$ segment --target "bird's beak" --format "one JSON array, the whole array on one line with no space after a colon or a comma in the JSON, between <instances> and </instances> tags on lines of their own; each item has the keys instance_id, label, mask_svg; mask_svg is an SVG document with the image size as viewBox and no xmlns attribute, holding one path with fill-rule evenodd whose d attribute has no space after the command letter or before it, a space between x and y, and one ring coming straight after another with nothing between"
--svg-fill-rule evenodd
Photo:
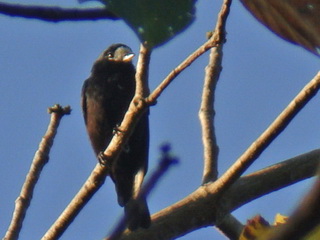
<instances>
[{"instance_id":1,"label":"bird's beak","mask_svg":"<svg viewBox=\"0 0 320 240\"><path fill-rule=\"evenodd\" d=\"M129 53L127 54L123 57L122 61L127 62L131 61L132 59L135 55L134 53Z\"/></svg>"}]
</instances>

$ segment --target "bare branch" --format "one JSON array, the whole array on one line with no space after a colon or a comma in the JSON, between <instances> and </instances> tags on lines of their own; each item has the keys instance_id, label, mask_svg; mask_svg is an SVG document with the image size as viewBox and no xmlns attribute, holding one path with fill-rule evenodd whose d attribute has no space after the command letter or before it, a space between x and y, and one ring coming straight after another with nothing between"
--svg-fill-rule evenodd
<instances>
[{"instance_id":1,"label":"bare branch","mask_svg":"<svg viewBox=\"0 0 320 240\"><path fill-rule=\"evenodd\" d=\"M181 63L174 69L168 74L168 75L159 85L149 96L146 101L151 105L155 103L157 99L162 93L165 89L182 71L188 67L199 57L210 49L217 46L217 45L222 44L221 43L220 39L216 39L212 36L211 36L208 41L198 48ZM226 15L222 17L222 21L226 21L225 20L224 18L228 15ZM217 25L217 26L221 27L221 25Z\"/></svg>"},{"instance_id":2,"label":"bare branch","mask_svg":"<svg viewBox=\"0 0 320 240\"><path fill-rule=\"evenodd\" d=\"M289 104L283 111L274 121L258 138L238 159L217 181L213 183L208 185L209 191L216 191L221 193L224 191L241 176L241 175L259 156L280 133L288 126L291 121L298 113L315 95L320 88L320 72L318 72L316 76L307 84Z\"/></svg>"},{"instance_id":3,"label":"bare branch","mask_svg":"<svg viewBox=\"0 0 320 240\"><path fill-rule=\"evenodd\" d=\"M201 105L200 107L199 116L201 124L202 132L202 138L204 149L204 166L202 184L208 183L208 182L216 180L218 173L217 166L218 154L219 150L216 139L214 125L214 118L215 112L214 107L215 91L216 87L222 68L223 45L226 41L225 36L225 27L228 14L230 10L231 0L225 0L219 13L218 18L217 24L214 32L211 38L216 40L216 47L212 48L210 55L209 62L206 68L206 72L204 82Z\"/></svg>"},{"instance_id":4,"label":"bare branch","mask_svg":"<svg viewBox=\"0 0 320 240\"><path fill-rule=\"evenodd\" d=\"M278 190L293 184L306 178L313 177L316 173L317 167L320 162L320 148L284 161L240 178L240 179L233 184L220 201L228 212L233 211L241 206L250 202L262 196Z\"/></svg>"},{"instance_id":5,"label":"bare branch","mask_svg":"<svg viewBox=\"0 0 320 240\"><path fill-rule=\"evenodd\" d=\"M147 101L150 105L154 104L159 97L165 89L184 69L188 67L199 57L211 48L215 46L215 43L211 37L206 43L201 46L196 50L188 57L178 66L169 73L168 75L157 87L149 96L147 99Z\"/></svg>"},{"instance_id":6,"label":"bare branch","mask_svg":"<svg viewBox=\"0 0 320 240\"><path fill-rule=\"evenodd\" d=\"M317 150L307 153L286 161L241 178L229 189L225 193L224 197L218 200L219 193L209 188L202 186L185 198L178 202L160 211L152 216L152 224L150 228L145 230L140 230L133 232L127 232L119 239L124 240L152 239L157 240L173 239L203 227L212 226L217 222L221 223L226 214L235 209L252 200L274 191L310 177L315 174L315 169L318 165L320 161L320 149ZM268 184L271 178L273 184ZM267 187L261 190L261 186L267 186ZM239 200L232 201L234 198Z\"/></svg>"},{"instance_id":7,"label":"bare branch","mask_svg":"<svg viewBox=\"0 0 320 240\"><path fill-rule=\"evenodd\" d=\"M152 50L148 48L145 45L141 44L140 48L139 59L138 57L136 76L136 90L135 95L138 96L143 97L143 98L148 96L150 92L148 84L149 65Z\"/></svg>"},{"instance_id":8,"label":"bare branch","mask_svg":"<svg viewBox=\"0 0 320 240\"><path fill-rule=\"evenodd\" d=\"M147 100L148 104L151 105L155 103L157 99L168 86L181 72L192 64L196 59L209 50L213 47L214 47L221 43L212 37L196 50L183 61L177 67L171 71L168 75L157 87L148 97Z\"/></svg>"},{"instance_id":9,"label":"bare branch","mask_svg":"<svg viewBox=\"0 0 320 240\"><path fill-rule=\"evenodd\" d=\"M59 105L56 105L48 109L48 110L51 115L50 123L46 132L39 145L39 148L35 154L29 171L27 175L19 196L15 202L15 208L11 222L9 227L3 240L11 240L18 239L21 228L28 208L32 199L34 189L39 178L42 170L45 165L49 159L49 155L55 136L56 136L58 127L63 116L70 114L71 110L70 107L63 108Z\"/></svg>"},{"instance_id":10,"label":"bare branch","mask_svg":"<svg viewBox=\"0 0 320 240\"><path fill-rule=\"evenodd\" d=\"M0 13L8 16L30 18L35 19L52 22L69 21L94 20L100 20L104 19L114 20L118 20L119 18L111 12L105 8L85 9L66 9L58 7L31 6L18 4L0 3Z\"/></svg>"}]
</instances>

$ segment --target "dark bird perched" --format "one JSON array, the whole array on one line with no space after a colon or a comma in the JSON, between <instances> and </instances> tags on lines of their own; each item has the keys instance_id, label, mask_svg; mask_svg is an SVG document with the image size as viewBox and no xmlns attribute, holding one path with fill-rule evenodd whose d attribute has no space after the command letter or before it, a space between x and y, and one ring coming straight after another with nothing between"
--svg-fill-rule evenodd
<instances>
[{"instance_id":1,"label":"dark bird perched","mask_svg":"<svg viewBox=\"0 0 320 240\"><path fill-rule=\"evenodd\" d=\"M85 123L90 140L97 157L104 151L110 142L117 127L121 123L135 92L135 69L131 61L134 56L133 52L128 46L121 44L114 44L104 51L95 62L92 68L91 75L84 83L82 91L82 106ZM126 218L129 229L134 230L139 227L148 228L150 225L150 214L145 199L138 201L136 199L148 167L149 126L148 117L148 113L145 113L140 119L125 147L117 160L112 165L110 175L115 184L119 205L125 207Z\"/></svg>"}]
</instances>

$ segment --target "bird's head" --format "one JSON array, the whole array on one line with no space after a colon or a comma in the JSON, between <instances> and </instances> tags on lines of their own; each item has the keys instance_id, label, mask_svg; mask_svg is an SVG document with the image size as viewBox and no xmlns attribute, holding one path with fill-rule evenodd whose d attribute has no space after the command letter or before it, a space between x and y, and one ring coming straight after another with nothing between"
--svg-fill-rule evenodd
<instances>
[{"instance_id":1,"label":"bird's head","mask_svg":"<svg viewBox=\"0 0 320 240\"><path fill-rule=\"evenodd\" d=\"M118 62L130 62L134 56L134 54L131 49L127 46L123 44L114 44L112 45L102 53L99 58L104 60Z\"/></svg>"}]
</instances>

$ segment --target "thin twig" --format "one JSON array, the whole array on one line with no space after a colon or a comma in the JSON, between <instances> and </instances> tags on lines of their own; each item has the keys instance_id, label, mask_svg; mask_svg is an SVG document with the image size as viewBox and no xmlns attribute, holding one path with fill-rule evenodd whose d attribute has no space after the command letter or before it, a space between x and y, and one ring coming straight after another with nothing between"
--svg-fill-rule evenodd
<instances>
[{"instance_id":1,"label":"thin twig","mask_svg":"<svg viewBox=\"0 0 320 240\"><path fill-rule=\"evenodd\" d=\"M222 7L218 16L217 24L214 32L211 38L215 39L216 43L217 43L216 47L212 48L210 53L209 62L206 68L206 72L204 82L201 104L199 114L199 118L201 123L202 133L202 138L204 149L204 168L203 173L202 184L208 183L208 182L216 180L218 173L217 166L218 154L219 150L215 134L214 121L215 110L214 109L215 89L222 69L223 45L226 41L225 36L225 31L227 17L230 10L231 0L225 0L222 5Z\"/></svg>"},{"instance_id":2,"label":"thin twig","mask_svg":"<svg viewBox=\"0 0 320 240\"><path fill-rule=\"evenodd\" d=\"M220 43L215 40L217 39L210 38L210 39L197 49L168 74L168 75L156 88L148 97L147 100L148 104L151 105L155 103L162 93L168 86L181 72L192 64L196 59L209 50L213 47L218 46L216 45Z\"/></svg>"},{"instance_id":3,"label":"thin twig","mask_svg":"<svg viewBox=\"0 0 320 240\"><path fill-rule=\"evenodd\" d=\"M118 20L119 18L105 8L79 9L67 9L58 7L40 6L33 6L17 4L0 3L0 13L8 16L17 17L21 17L35 19L52 22L69 21L94 20L105 20L107 19L112 20Z\"/></svg>"},{"instance_id":4,"label":"thin twig","mask_svg":"<svg viewBox=\"0 0 320 240\"><path fill-rule=\"evenodd\" d=\"M155 186L159 181L162 176L169 170L169 167L173 166L173 165L178 163L178 159L176 157L172 156L170 152L171 150L169 145L165 145L161 147L161 157L158 165L154 171L148 179L139 193L138 199L146 199ZM125 216L123 216L118 223L112 232L109 237L105 238L107 240L114 240L118 239L126 227L126 221Z\"/></svg>"},{"instance_id":5,"label":"thin twig","mask_svg":"<svg viewBox=\"0 0 320 240\"><path fill-rule=\"evenodd\" d=\"M9 227L3 240L13 240L18 239L21 228L28 208L31 202L34 190L39 178L43 168L49 159L49 155L55 136L56 136L58 127L63 116L70 114L71 110L70 107L63 108L59 105L55 105L48 110L51 115L50 122L46 132L39 145L39 147L34 157L29 171L27 175L19 196L15 202L15 208L11 222Z\"/></svg>"},{"instance_id":6,"label":"thin twig","mask_svg":"<svg viewBox=\"0 0 320 240\"><path fill-rule=\"evenodd\" d=\"M157 100L160 96L162 93L168 86L182 71L188 67L198 58L203 54L212 48L215 47L221 43L220 39L210 37L204 44L197 49L168 74L166 78L160 83L148 97L145 101L150 105L151 105L155 104ZM226 16L228 15L223 15L221 21L225 21ZM221 27L221 25L217 25L217 29Z\"/></svg>"},{"instance_id":7,"label":"thin twig","mask_svg":"<svg viewBox=\"0 0 320 240\"><path fill-rule=\"evenodd\" d=\"M238 159L217 181L213 183L208 185L209 191L213 190L221 193L224 191L241 176L241 175L259 156L280 133L288 126L291 121L298 113L316 94L320 88L320 72L318 72L316 76L307 84L289 104L283 111L274 121L249 147Z\"/></svg>"}]
</instances>

